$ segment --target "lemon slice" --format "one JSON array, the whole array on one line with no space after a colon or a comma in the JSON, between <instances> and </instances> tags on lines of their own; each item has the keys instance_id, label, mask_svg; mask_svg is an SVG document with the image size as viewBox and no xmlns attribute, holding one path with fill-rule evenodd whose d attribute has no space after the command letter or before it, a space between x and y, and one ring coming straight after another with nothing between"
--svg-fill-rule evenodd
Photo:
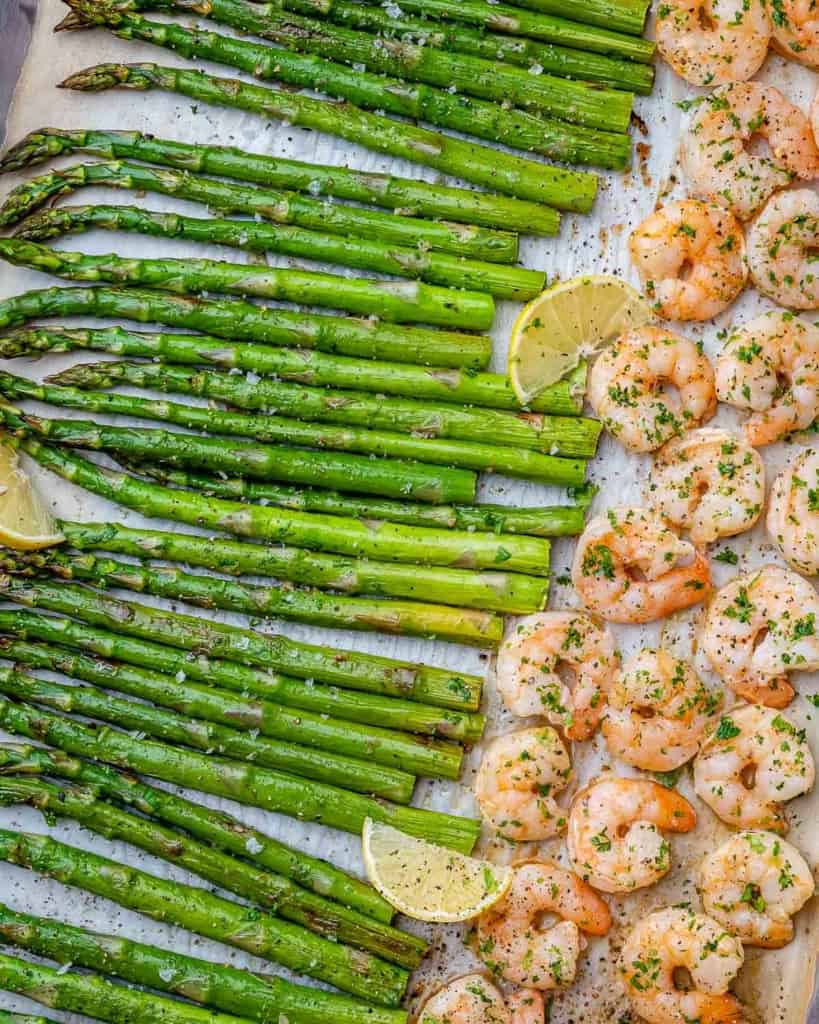
<instances>
[{"instance_id":1,"label":"lemon slice","mask_svg":"<svg viewBox=\"0 0 819 1024\"><path fill-rule=\"evenodd\" d=\"M0 544L18 550L34 550L60 543L64 538L55 530L54 521L26 473L19 464L19 458L16 450L5 443L0 443Z\"/></svg>"},{"instance_id":2,"label":"lemon slice","mask_svg":"<svg viewBox=\"0 0 819 1024\"><path fill-rule=\"evenodd\" d=\"M504 896L511 883L512 873L511 868L467 856L440 846L412 837L390 826L377 823L368 818L364 824L362 836L364 861L369 881L388 902L400 912L417 920L441 923L463 921L477 916Z\"/></svg>"},{"instance_id":3,"label":"lemon slice","mask_svg":"<svg viewBox=\"0 0 819 1024\"><path fill-rule=\"evenodd\" d=\"M526 405L547 387L557 382L578 365L581 357L592 353L625 331L643 325L654 317L651 307L631 285L617 277L601 275L587 275L573 278L544 291L523 308L514 324L510 343L508 372L514 392L522 405Z\"/></svg>"}]
</instances>

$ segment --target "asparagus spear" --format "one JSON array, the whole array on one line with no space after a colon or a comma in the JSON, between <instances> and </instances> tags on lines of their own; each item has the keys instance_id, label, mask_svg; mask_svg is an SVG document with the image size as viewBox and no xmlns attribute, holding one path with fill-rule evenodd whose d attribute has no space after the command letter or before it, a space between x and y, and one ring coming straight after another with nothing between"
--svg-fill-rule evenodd
<instances>
[{"instance_id":1,"label":"asparagus spear","mask_svg":"<svg viewBox=\"0 0 819 1024\"><path fill-rule=\"evenodd\" d=\"M37 809L50 821L59 817L71 818L86 828L110 840L125 842L186 869L206 880L259 906L275 917L288 921L341 946L348 959L351 953L344 946L352 947L408 969L417 967L427 949L425 941L386 925L377 923L353 911L345 910L318 896L301 890L288 881L202 844L180 833L103 801L94 787L56 786L41 779L2 777L0 781L0 805L28 804ZM361 966L365 971L368 958L364 956ZM298 929L288 929L295 937Z\"/></svg>"},{"instance_id":2,"label":"asparagus spear","mask_svg":"<svg viewBox=\"0 0 819 1024\"><path fill-rule=\"evenodd\" d=\"M491 613L425 603L347 597L316 590L293 589L276 582L259 586L188 573L175 569L132 564L90 555L74 555L56 551L26 556L15 554L10 558L0 548L0 562L11 571L49 571L61 578L88 582L100 588L122 588L169 598L205 608L220 608L255 616L269 616L338 628L374 630L402 635L416 635L484 648L498 648L503 634L503 619Z\"/></svg>"},{"instance_id":3,"label":"asparagus spear","mask_svg":"<svg viewBox=\"0 0 819 1024\"><path fill-rule=\"evenodd\" d=\"M60 750L22 744L0 744L0 774L14 773L27 776L57 776L91 788L108 799L132 808L148 817L154 817L214 847L293 882L297 893L304 889L339 904L342 910L347 907L358 911L374 921L390 924L394 915L393 908L370 886L327 862L286 846L270 836L246 825L222 811L218 811L149 785L131 774L125 774L107 766L74 758Z\"/></svg>"},{"instance_id":4,"label":"asparagus spear","mask_svg":"<svg viewBox=\"0 0 819 1024\"><path fill-rule=\"evenodd\" d=\"M280 635L264 634L193 616L174 613L138 603L121 601L80 586L44 580L0 579L0 593L19 604L63 613L90 624L154 642L158 637L166 644L194 652L204 651L211 656L290 673L297 677L364 691L412 699L461 710L476 710L480 702L482 682L480 677L358 652L335 650L290 640Z\"/></svg>"},{"instance_id":5,"label":"asparagus spear","mask_svg":"<svg viewBox=\"0 0 819 1024\"><path fill-rule=\"evenodd\" d=\"M134 159L204 174L218 175L261 185L389 208L404 217L438 219L464 223L434 227L424 222L413 224L406 230L423 231L429 247L481 260L515 261L518 241L511 232L553 235L559 228L559 214L552 208L503 196L345 167L316 164L248 152L234 147L185 143L130 131L43 128L29 134L0 158L0 172L23 169L57 155L82 152L112 159ZM501 231L466 230L465 224L505 230ZM410 244L410 237L402 235L399 244Z\"/></svg>"},{"instance_id":6,"label":"asparagus spear","mask_svg":"<svg viewBox=\"0 0 819 1024\"><path fill-rule=\"evenodd\" d=\"M211 658L201 652L191 653L158 643L137 639L54 615L45 616L13 609L0 610L0 633L23 640L35 640L68 647L172 676L182 682L186 679L239 693L245 697L253 696L279 705L364 724L472 742L479 740L485 727L482 715L441 709L402 699L339 689L256 669L230 661ZM11 642L6 638L1 644L7 648Z\"/></svg>"},{"instance_id":7,"label":"asparagus spear","mask_svg":"<svg viewBox=\"0 0 819 1024\"><path fill-rule=\"evenodd\" d=\"M20 448L44 466L87 490L144 514L266 541L285 542L295 546L375 560L500 570L548 576L550 547L547 540L535 537L437 530L383 523L377 527L352 519L250 505L162 487L101 467L67 451L44 444L31 435L17 441ZM0 415L12 430L25 433L27 427L16 415L0 404Z\"/></svg>"},{"instance_id":8,"label":"asparagus spear","mask_svg":"<svg viewBox=\"0 0 819 1024\"><path fill-rule=\"evenodd\" d=\"M47 379L54 384L93 389L98 387L98 376L109 386L112 381L145 389L213 399L234 407L312 421L323 421L378 430L405 432L431 439L452 438L500 446L512 446L553 452L553 445L561 445L561 430L571 424L590 432L599 428L586 425L590 421L539 414L516 415L509 412L459 407L449 403L438 403L369 394L365 392L303 386L269 378L247 377L234 373L182 368L164 363L106 362L100 370L80 364ZM0 339L0 353L5 348Z\"/></svg>"},{"instance_id":9,"label":"asparagus spear","mask_svg":"<svg viewBox=\"0 0 819 1024\"><path fill-rule=\"evenodd\" d=\"M183 95L196 101L243 110L306 128L325 132L374 150L418 163L520 199L583 213L592 207L598 184L593 174L561 170L527 158L372 113L349 104L339 104L279 89L258 86L235 79L220 78L195 71L144 63L138 65L106 64L88 68L66 78L59 87L88 92L100 92L117 86L142 91L157 88Z\"/></svg>"},{"instance_id":10,"label":"asparagus spear","mask_svg":"<svg viewBox=\"0 0 819 1024\"><path fill-rule=\"evenodd\" d=\"M420 84L410 87L399 78L370 73L317 57L223 35L209 30L188 29L176 23L155 22L134 14L120 13L120 7L135 7L135 0L65 0L76 16L61 27L100 25L128 41L148 42L181 54L189 60L210 60L242 71L265 81L315 90L356 105L358 109L383 112L428 123L568 163L593 164L612 169L622 169L630 163L631 141L625 131L612 131L536 115L526 111ZM566 174L556 168L548 168L551 173ZM567 209L565 199L554 204ZM621 105L620 94L615 93L617 106Z\"/></svg>"},{"instance_id":11,"label":"asparagus spear","mask_svg":"<svg viewBox=\"0 0 819 1024\"><path fill-rule=\"evenodd\" d=\"M278 812L359 834L367 816L411 834L466 853L471 852L480 830L480 823L474 820L390 803L251 765L172 746L108 729L95 729L50 712L0 698L0 725L11 733L44 742L77 756L88 757L172 783L266 810Z\"/></svg>"},{"instance_id":12,"label":"asparagus spear","mask_svg":"<svg viewBox=\"0 0 819 1024\"><path fill-rule=\"evenodd\" d=\"M158 421L218 435L234 435L262 442L358 453L472 470L501 472L507 475L551 482L563 467L556 457L594 457L601 426L597 420L574 417L554 417L541 430L537 445L551 454L535 450L534 443L525 447L505 445L502 439L492 442L489 437L471 440L423 436L358 426L317 424L283 416L262 397L263 388L251 403L262 412L247 414L229 409L208 408L125 394L83 389L72 386L77 376L69 372L43 384L0 371L0 393L10 400L33 399L59 407ZM203 375L174 371L184 381L202 382ZM358 473L363 486L374 484L365 468ZM348 483L335 484L342 489L357 490L352 472ZM156 461L163 461L165 446L157 443ZM162 384L166 368L152 364ZM415 464L404 478L408 494ZM139 378L143 367L138 366L136 374L128 375L127 384ZM511 415L489 414L489 419L512 420ZM242 381L248 392L257 388ZM451 487L454 483L448 473L444 475ZM231 472L227 462L222 471ZM167 386L159 390L176 390ZM229 382L234 378L222 375Z\"/></svg>"},{"instance_id":13,"label":"asparagus spear","mask_svg":"<svg viewBox=\"0 0 819 1024\"><path fill-rule=\"evenodd\" d=\"M574 0L567 5L556 0L518 0L519 6L535 11L561 15L587 24L600 26L635 35L642 34L650 3L644 0Z\"/></svg>"},{"instance_id":14,"label":"asparagus spear","mask_svg":"<svg viewBox=\"0 0 819 1024\"><path fill-rule=\"evenodd\" d=\"M25 429L60 444L92 450L119 453L130 459L153 459L171 466L232 473L256 478L349 490L353 492L430 502L469 501L475 497L476 478L473 471L429 466L415 462L251 443L163 430L97 425L94 421L53 419L24 415ZM542 455L539 459L549 459L549 473L539 479L572 485L583 483L585 462Z\"/></svg>"},{"instance_id":15,"label":"asparagus spear","mask_svg":"<svg viewBox=\"0 0 819 1024\"><path fill-rule=\"evenodd\" d=\"M283 11L283 6L292 11L294 6L274 0L270 3L251 3L246 0L208 0L204 14L211 20L300 53L313 54L328 61L351 64L356 68L422 83L503 104L510 104L569 122L616 132L627 132L633 99L631 95L543 74L536 77L518 69L464 54L456 56L431 47L379 38L328 22ZM199 0L116 0L116 14L155 10L204 12ZM289 53L278 77L309 65L306 60L290 62ZM72 5L85 16L87 8L80 0L71 0ZM429 92L437 99L437 89ZM315 9L306 13L322 14Z\"/></svg>"},{"instance_id":16,"label":"asparagus spear","mask_svg":"<svg viewBox=\"0 0 819 1024\"><path fill-rule=\"evenodd\" d=\"M221 302L169 295L137 289L110 289L103 286L95 288L50 289L28 293L0 302L0 327L24 323L36 316L80 315L115 316L168 323L178 327L213 330L218 336L134 333L121 328L60 330L44 328L21 330L0 338L0 352L5 358L51 351L59 352L87 348L125 356L143 356L175 363L235 369L301 383L362 390L426 400L520 411L519 405L507 378L499 374L415 367L407 364L365 360L308 351L271 348L261 342L268 341L267 309L239 301ZM581 411L587 370L583 364L573 374L547 389L532 405L533 411L573 415ZM245 338L255 344L234 344L221 338Z\"/></svg>"},{"instance_id":17,"label":"asparagus spear","mask_svg":"<svg viewBox=\"0 0 819 1024\"><path fill-rule=\"evenodd\" d=\"M462 225L423 221L320 200L285 191L235 184L194 174L182 169L158 168L120 160L100 163L75 165L35 177L12 192L3 207L2 222L11 225L54 198L94 184L128 190L152 192L203 203L226 212L248 214L275 223L280 229L288 225L326 234L340 235L350 250L360 244L362 253L371 252L389 253L392 246L400 246L399 253L406 251L408 261L420 261L427 249L453 253L437 266L458 267L458 261L479 248L472 238L474 230ZM495 265L515 262L518 254L517 237L507 232L484 232L480 233L480 251L489 257L477 262L482 269L488 261L500 276L504 268ZM263 225L269 239L289 237L297 241L306 236L296 231L278 233ZM380 250L367 249L364 240L380 242ZM331 246L333 239L319 243ZM304 245L296 254L304 254Z\"/></svg>"},{"instance_id":18,"label":"asparagus spear","mask_svg":"<svg viewBox=\"0 0 819 1024\"><path fill-rule=\"evenodd\" d=\"M112 690L128 694L193 718L207 720L239 730L372 762L407 773L458 779L464 754L457 744L440 741L421 740L406 734L372 726L367 727L302 710L294 712L269 701L254 699L209 685L196 685L181 675L174 677L147 670L70 652L65 649L0 638L0 657L31 668L47 669Z\"/></svg>"},{"instance_id":19,"label":"asparagus spear","mask_svg":"<svg viewBox=\"0 0 819 1024\"><path fill-rule=\"evenodd\" d=\"M0 691L13 698L107 722L137 733L151 736L170 744L177 744L240 761L247 761L305 780L318 781L343 790L374 795L402 804L410 803L414 786L414 777L405 772L368 763L360 759L260 736L116 697L87 686L66 686L15 673L0 672Z\"/></svg>"},{"instance_id":20,"label":"asparagus spear","mask_svg":"<svg viewBox=\"0 0 819 1024\"><path fill-rule=\"evenodd\" d=\"M405 1024L407 1015L401 1011L367 1005L337 994L293 984L274 976L257 974L133 941L123 936L102 935L51 919L20 913L0 904L0 935L6 941L40 956L121 978L133 984L170 993L266 1024L284 1019L296 1024ZM148 1024L228 1024L222 1015L189 1016L171 1021L157 1014ZM187 1005L174 1002L168 1005L187 1009ZM135 1017L129 1017L130 1024L136 1024ZM126 1024L118 1018L116 1024Z\"/></svg>"},{"instance_id":21,"label":"asparagus spear","mask_svg":"<svg viewBox=\"0 0 819 1024\"><path fill-rule=\"evenodd\" d=\"M0 1009L0 1024L55 1024L49 1019L44 1017L13 1013Z\"/></svg>"},{"instance_id":22,"label":"asparagus spear","mask_svg":"<svg viewBox=\"0 0 819 1024\"><path fill-rule=\"evenodd\" d=\"M318 232L295 226L213 218L201 219L145 210L130 206L64 207L42 211L25 220L15 233L15 237L41 241L96 228L135 232L154 237L181 238L208 244L218 244L262 253L271 252L419 280L449 288L460 288L486 293L498 298L523 301L533 298L545 287L546 277L544 272L467 259L452 255L395 245L387 242ZM90 167L110 167L110 164L97 164ZM336 205L329 208L334 211L344 208ZM164 180L169 171L158 174Z\"/></svg>"},{"instance_id":23,"label":"asparagus spear","mask_svg":"<svg viewBox=\"0 0 819 1024\"><path fill-rule=\"evenodd\" d=\"M186 294L210 291L335 308L399 323L425 322L442 326L481 330L491 327L494 317L494 303L491 297L480 293L442 289L416 281L379 281L292 269L269 268L203 259L125 259L114 254L91 256L81 253L61 252L20 239L0 239L0 256L9 262L79 281L105 281L153 286L162 290ZM445 363L454 355L466 364L482 365L484 341L470 336L434 331L417 335L420 360Z\"/></svg>"}]
</instances>

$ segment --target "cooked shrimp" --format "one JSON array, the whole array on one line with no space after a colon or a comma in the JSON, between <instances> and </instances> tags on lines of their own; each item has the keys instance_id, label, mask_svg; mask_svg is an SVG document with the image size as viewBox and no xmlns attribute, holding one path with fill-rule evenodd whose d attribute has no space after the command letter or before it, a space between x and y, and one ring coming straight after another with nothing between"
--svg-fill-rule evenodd
<instances>
[{"instance_id":1,"label":"cooked shrimp","mask_svg":"<svg viewBox=\"0 0 819 1024\"><path fill-rule=\"evenodd\" d=\"M703 100L684 134L681 153L690 188L695 195L730 209L740 220L747 220L762 206L771 194L791 184L794 179L810 180L819 174L819 155L808 118L776 88L756 82L743 82L720 87ZM765 155L754 153L748 145L758 138L765 139L770 152Z\"/></svg>"},{"instance_id":2,"label":"cooked shrimp","mask_svg":"<svg viewBox=\"0 0 819 1024\"><path fill-rule=\"evenodd\" d=\"M596 729L613 675L619 665L619 658L612 635L605 627L600 627L586 614L574 612L548 612L530 615L511 630L499 651L497 661L497 688L506 706L513 714L522 717L544 715L554 724L562 725L570 739L587 739ZM564 665L577 673L571 691L557 672Z\"/></svg>"},{"instance_id":3,"label":"cooked shrimp","mask_svg":"<svg viewBox=\"0 0 819 1024\"><path fill-rule=\"evenodd\" d=\"M819 448L803 450L797 457L775 480L771 491L767 521L767 530L788 562L794 569L807 575L819 575Z\"/></svg>"},{"instance_id":4,"label":"cooked shrimp","mask_svg":"<svg viewBox=\"0 0 819 1024\"><path fill-rule=\"evenodd\" d=\"M638 923L627 938L622 951L619 969L632 1009L649 1024L739 1024L745 1019L742 1005L729 991L729 987L742 966L744 958L742 944L712 918L683 907L675 907L656 911ZM690 976L692 988L678 989L674 972L684 968Z\"/></svg>"},{"instance_id":5,"label":"cooked shrimp","mask_svg":"<svg viewBox=\"0 0 819 1024\"><path fill-rule=\"evenodd\" d=\"M481 974L474 973L449 982L425 1003L417 1019L417 1024L543 1024L545 1013L543 998L539 992L532 990L517 992L506 1001L493 983Z\"/></svg>"},{"instance_id":6,"label":"cooked shrimp","mask_svg":"<svg viewBox=\"0 0 819 1024\"><path fill-rule=\"evenodd\" d=\"M721 719L718 727L707 739L694 763L694 784L697 795L727 824L739 829L766 829L783 833L788 829L783 803L810 791L814 782L814 760L804 734L779 712L774 709L749 704L735 707Z\"/></svg>"},{"instance_id":7,"label":"cooked shrimp","mask_svg":"<svg viewBox=\"0 0 819 1024\"><path fill-rule=\"evenodd\" d=\"M819 246L819 196L810 189L795 189L773 195L749 230L747 242L749 272L756 288L780 305L801 310L819 308L819 265L815 254Z\"/></svg>"},{"instance_id":8,"label":"cooked shrimp","mask_svg":"<svg viewBox=\"0 0 819 1024\"><path fill-rule=\"evenodd\" d=\"M659 327L645 326L624 334L597 359L590 374L588 393L589 401L607 429L628 449L640 452L652 451L685 430L711 418L716 409L713 367L692 341Z\"/></svg>"},{"instance_id":9,"label":"cooked shrimp","mask_svg":"<svg viewBox=\"0 0 819 1024\"><path fill-rule=\"evenodd\" d=\"M700 639L701 646L713 667L734 692L749 701L775 708L786 707L796 693L787 676L787 672L819 670L819 596L810 583L790 570L772 564L761 569L736 578L718 591L708 609Z\"/></svg>"},{"instance_id":10,"label":"cooked shrimp","mask_svg":"<svg viewBox=\"0 0 819 1024\"><path fill-rule=\"evenodd\" d=\"M776 441L795 431L808 428L819 415L819 328L800 319L790 313L773 311L761 315L732 332L716 362L716 390L720 400L752 412L744 427L745 437L751 445L760 446Z\"/></svg>"},{"instance_id":11,"label":"cooked shrimp","mask_svg":"<svg viewBox=\"0 0 819 1024\"><path fill-rule=\"evenodd\" d=\"M815 69L819 69L819 15L816 10L814 0L777 0L773 8L774 13L773 22L772 46L782 56L799 62Z\"/></svg>"},{"instance_id":12,"label":"cooked shrimp","mask_svg":"<svg viewBox=\"0 0 819 1024\"><path fill-rule=\"evenodd\" d=\"M570 810L567 841L570 860L576 872L592 886L606 893L624 893L655 884L671 869L671 849L662 832L688 832L696 826L696 815L692 805L675 791L650 780L611 777L598 779L576 795Z\"/></svg>"},{"instance_id":13,"label":"cooked shrimp","mask_svg":"<svg viewBox=\"0 0 819 1024\"><path fill-rule=\"evenodd\" d=\"M475 786L476 796L484 819L503 836L514 841L533 841L546 839L563 831L566 824L566 813L558 805L554 796L567 786L571 773L571 760L556 731L547 726L522 730L495 739L483 755Z\"/></svg>"},{"instance_id":14,"label":"cooked shrimp","mask_svg":"<svg viewBox=\"0 0 819 1024\"><path fill-rule=\"evenodd\" d=\"M713 716L722 706L722 694L707 688L691 666L664 650L644 649L629 660L616 678L609 693L609 702L602 721L602 731L611 754L630 765L648 771L665 772L680 767L697 753L700 741Z\"/></svg>"},{"instance_id":15,"label":"cooked shrimp","mask_svg":"<svg viewBox=\"0 0 819 1024\"><path fill-rule=\"evenodd\" d=\"M677 74L693 85L705 86L749 80L765 60L771 34L771 24L764 0L664 0L657 9L656 39L660 53Z\"/></svg>"},{"instance_id":16,"label":"cooked shrimp","mask_svg":"<svg viewBox=\"0 0 819 1024\"><path fill-rule=\"evenodd\" d=\"M646 294L654 300L653 307L664 319L684 321L703 321L715 317L729 306L744 288L748 273L743 232L735 216L728 210L696 200L683 200L662 207L651 214L633 231L629 242L631 258L645 285Z\"/></svg>"},{"instance_id":17,"label":"cooked shrimp","mask_svg":"<svg viewBox=\"0 0 819 1024\"><path fill-rule=\"evenodd\" d=\"M575 874L548 861L523 862L515 867L511 887L505 897L482 915L477 922L478 953L494 973L513 983L540 990L556 989L571 985L576 976L578 958L587 944L583 934L605 935L611 925L611 916L606 902ZM556 915L559 919L556 923L542 921L544 914Z\"/></svg>"},{"instance_id":18,"label":"cooked shrimp","mask_svg":"<svg viewBox=\"0 0 819 1024\"><path fill-rule=\"evenodd\" d=\"M711 584L708 560L689 543L681 540L656 511L635 507L616 507L590 520L577 545L572 570L572 581L579 596L588 607L610 621L628 623L650 622L702 601L707 595ZM677 564L682 559L689 559L688 564Z\"/></svg>"},{"instance_id":19,"label":"cooked shrimp","mask_svg":"<svg viewBox=\"0 0 819 1024\"><path fill-rule=\"evenodd\" d=\"M766 831L744 831L733 836L701 862L699 885L704 909L746 945L779 948L790 942L794 932L792 918L813 894L815 886L811 870L797 849L777 835Z\"/></svg>"},{"instance_id":20,"label":"cooked shrimp","mask_svg":"<svg viewBox=\"0 0 819 1024\"><path fill-rule=\"evenodd\" d=\"M760 516L765 500L765 478L763 461L757 451L726 430L704 428L689 433L666 444L657 454L649 476L647 496L668 521L678 528L687 529L691 542L700 547L724 536L733 536L751 528Z\"/></svg>"}]
</instances>

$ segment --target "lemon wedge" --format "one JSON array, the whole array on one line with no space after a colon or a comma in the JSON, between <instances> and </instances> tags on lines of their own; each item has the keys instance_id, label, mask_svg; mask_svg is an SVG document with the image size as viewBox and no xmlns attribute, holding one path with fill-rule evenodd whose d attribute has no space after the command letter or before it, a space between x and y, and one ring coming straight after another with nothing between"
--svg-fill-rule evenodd
<instances>
[{"instance_id":1,"label":"lemon wedge","mask_svg":"<svg viewBox=\"0 0 819 1024\"><path fill-rule=\"evenodd\" d=\"M625 331L646 324L654 315L650 305L631 285L617 277L602 275L586 275L576 277L547 289L525 306L515 321L510 342L508 372L513 389L521 405L526 405L546 388L560 380L576 367L583 356L590 355Z\"/></svg>"},{"instance_id":2,"label":"lemon wedge","mask_svg":"<svg viewBox=\"0 0 819 1024\"><path fill-rule=\"evenodd\" d=\"M418 920L438 923L464 921L477 916L504 896L511 884L512 874L511 868L467 856L443 847L410 836L390 826L377 823L368 818L364 823L362 837L364 860L368 879L381 895L402 914Z\"/></svg>"},{"instance_id":3,"label":"lemon wedge","mask_svg":"<svg viewBox=\"0 0 819 1024\"><path fill-rule=\"evenodd\" d=\"M18 550L36 550L60 543L64 538L56 531L53 519L26 473L20 465L17 450L5 443L0 443L0 544Z\"/></svg>"}]
</instances>

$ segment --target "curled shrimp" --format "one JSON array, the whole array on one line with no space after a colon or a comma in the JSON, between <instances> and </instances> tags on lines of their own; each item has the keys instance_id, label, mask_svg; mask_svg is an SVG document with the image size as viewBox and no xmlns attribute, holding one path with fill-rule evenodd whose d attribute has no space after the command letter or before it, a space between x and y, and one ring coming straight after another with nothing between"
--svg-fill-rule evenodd
<instances>
[{"instance_id":1,"label":"curled shrimp","mask_svg":"<svg viewBox=\"0 0 819 1024\"><path fill-rule=\"evenodd\" d=\"M763 829L784 833L788 828L783 804L809 791L814 783L814 761L804 733L782 714L774 709L749 704L735 707L721 718L718 726L707 739L694 762L694 784L696 793L723 822L737 829Z\"/></svg>"},{"instance_id":2,"label":"curled shrimp","mask_svg":"<svg viewBox=\"0 0 819 1024\"><path fill-rule=\"evenodd\" d=\"M656 511L636 507L621 506L613 508L589 521L577 545L572 570L573 585L586 606L609 621L625 623L644 623L656 620L704 600L710 589L710 571L707 559L689 543L680 539ZM688 564L678 564L681 559L688 559Z\"/></svg>"},{"instance_id":3,"label":"curled shrimp","mask_svg":"<svg viewBox=\"0 0 819 1024\"><path fill-rule=\"evenodd\" d=\"M687 531L693 544L701 546L725 536L732 536L750 529L760 517L765 497L765 477L763 460L756 450L726 430L703 428L668 442L657 454L649 476L647 497L671 524Z\"/></svg>"},{"instance_id":4,"label":"curled shrimp","mask_svg":"<svg viewBox=\"0 0 819 1024\"><path fill-rule=\"evenodd\" d=\"M750 445L761 446L779 440L791 433L809 427L819 415L819 328L800 319L790 313L773 311L755 318L732 332L716 361L716 389L719 400L752 412L744 427L745 436Z\"/></svg>"},{"instance_id":5,"label":"curled shrimp","mask_svg":"<svg viewBox=\"0 0 819 1024\"><path fill-rule=\"evenodd\" d=\"M704 909L745 944L777 949L790 942L794 933L792 918L813 895L815 887L811 870L797 849L779 836L767 831L743 831L733 836L705 858L700 867L699 887Z\"/></svg>"},{"instance_id":6,"label":"curled shrimp","mask_svg":"<svg viewBox=\"0 0 819 1024\"><path fill-rule=\"evenodd\" d=\"M773 48L782 56L796 61L814 69L819 69L819 18L813 0L777 0L774 9L772 43Z\"/></svg>"},{"instance_id":7,"label":"curled shrimp","mask_svg":"<svg viewBox=\"0 0 819 1024\"><path fill-rule=\"evenodd\" d=\"M546 612L529 616L512 629L499 650L497 661L497 687L506 707L514 714L521 717L544 715L554 724L562 725L570 739L585 739L592 735L597 726L613 675L619 665L619 657L612 634L604 627L600 627L586 614L574 612ZM570 690L557 671L563 666L575 671L575 682Z\"/></svg>"},{"instance_id":8,"label":"curled shrimp","mask_svg":"<svg viewBox=\"0 0 819 1024\"><path fill-rule=\"evenodd\" d=\"M810 189L795 189L773 195L749 229L747 241L747 256L750 275L757 289L779 304L794 309L805 310L819 308L819 272L814 254L819 245L819 196Z\"/></svg>"},{"instance_id":9,"label":"curled shrimp","mask_svg":"<svg viewBox=\"0 0 819 1024\"><path fill-rule=\"evenodd\" d=\"M506 1000L492 982L481 974L474 973L451 981L428 999L422 1008L417 1019L417 1024L543 1024L545 1013L543 999L539 991L529 990L518 993Z\"/></svg>"},{"instance_id":10,"label":"curled shrimp","mask_svg":"<svg viewBox=\"0 0 819 1024\"><path fill-rule=\"evenodd\" d=\"M729 210L697 200L690 199L668 204L649 215L632 233L629 244L632 261L639 273L656 312L665 319L684 321L703 321L715 317L729 306L744 288L748 273L743 232L737 219Z\"/></svg>"},{"instance_id":11,"label":"curled shrimp","mask_svg":"<svg viewBox=\"0 0 819 1024\"><path fill-rule=\"evenodd\" d=\"M774 708L786 707L792 700L795 693L786 673L819 669L819 596L809 582L790 570L772 564L758 570L735 578L716 593L708 609L700 638L700 645L714 668L733 691L747 700Z\"/></svg>"},{"instance_id":12,"label":"curled shrimp","mask_svg":"<svg viewBox=\"0 0 819 1024\"><path fill-rule=\"evenodd\" d=\"M577 794L570 809L567 840L569 856L575 871L593 887L607 893L624 893L652 885L661 879L671 869L671 849L662 832L689 832L696 826L696 815L692 805L675 791L650 780L613 777L599 779Z\"/></svg>"},{"instance_id":13,"label":"curled shrimp","mask_svg":"<svg viewBox=\"0 0 819 1024\"><path fill-rule=\"evenodd\" d=\"M620 975L633 1010L649 1024L738 1024L745 1020L742 1004L728 990L743 963L744 955L741 943L712 918L683 907L675 907L654 911L636 925L624 943L619 966ZM677 987L675 974L680 968L689 972L692 987L684 990Z\"/></svg>"},{"instance_id":14,"label":"curled shrimp","mask_svg":"<svg viewBox=\"0 0 819 1024\"><path fill-rule=\"evenodd\" d=\"M819 155L808 118L776 88L756 82L742 82L720 87L702 101L684 134L681 155L691 191L699 197L729 209L742 220L748 220L767 200L771 194L790 185L795 179L810 180L819 174ZM766 140L770 154L764 155L751 151L749 143L760 137Z\"/></svg>"},{"instance_id":15,"label":"curled shrimp","mask_svg":"<svg viewBox=\"0 0 819 1024\"><path fill-rule=\"evenodd\" d=\"M722 695L707 688L691 666L667 651L644 649L629 660L616 678L609 693L609 702L602 721L602 731L609 749L613 755L628 764L647 771L663 772L674 770L689 761L697 753L702 737L722 703Z\"/></svg>"},{"instance_id":16,"label":"curled shrimp","mask_svg":"<svg viewBox=\"0 0 819 1024\"><path fill-rule=\"evenodd\" d=\"M494 973L513 983L539 990L550 990L569 986L575 980L579 956L587 944L583 934L605 935L611 925L611 915L606 902L574 873L547 861L528 861L515 866L511 887L505 897L478 918L476 933L479 954ZM559 921L543 923L543 915L557 915Z\"/></svg>"},{"instance_id":17,"label":"curled shrimp","mask_svg":"<svg viewBox=\"0 0 819 1024\"><path fill-rule=\"evenodd\" d=\"M762 64L767 53L771 32L771 23L763 0L664 0L657 10L656 38L661 55L681 77L693 85L704 86L749 80Z\"/></svg>"},{"instance_id":18,"label":"curled shrimp","mask_svg":"<svg viewBox=\"0 0 819 1024\"><path fill-rule=\"evenodd\" d=\"M597 358L590 375L588 393L589 401L607 429L628 449L639 452L653 451L689 427L698 425L713 416L716 406L713 368L707 358L692 341L656 326L645 326L623 334Z\"/></svg>"},{"instance_id":19,"label":"curled shrimp","mask_svg":"<svg viewBox=\"0 0 819 1024\"><path fill-rule=\"evenodd\" d=\"M771 490L767 520L767 530L790 565L798 571L807 575L819 575L819 448L803 450L776 479Z\"/></svg>"},{"instance_id":20,"label":"curled shrimp","mask_svg":"<svg viewBox=\"0 0 819 1024\"><path fill-rule=\"evenodd\" d=\"M484 753L475 784L475 791L482 815L496 831L506 838L516 841L533 841L546 839L563 831L566 824L566 814L557 803L555 795L566 787L571 775L571 759L556 731L547 726L521 730L495 739Z\"/></svg>"}]
</instances>

